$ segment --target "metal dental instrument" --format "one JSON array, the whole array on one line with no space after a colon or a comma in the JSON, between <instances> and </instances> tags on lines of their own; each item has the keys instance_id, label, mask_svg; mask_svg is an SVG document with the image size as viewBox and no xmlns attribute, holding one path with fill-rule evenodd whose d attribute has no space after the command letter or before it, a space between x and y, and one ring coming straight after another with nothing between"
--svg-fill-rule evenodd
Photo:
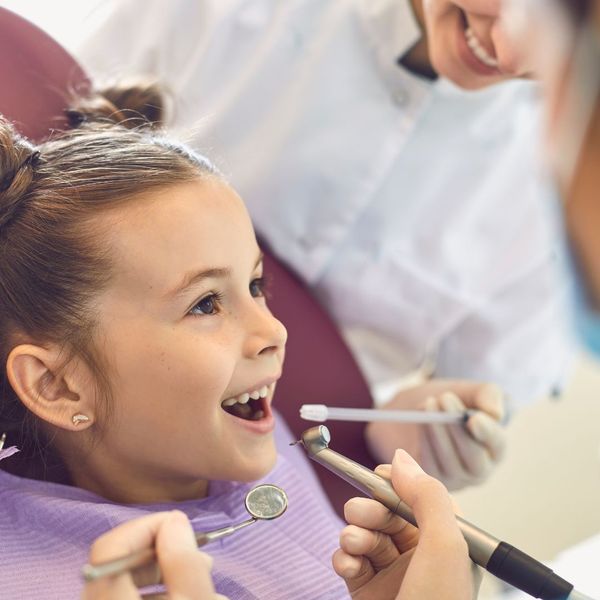
<instances>
[{"instance_id":1,"label":"metal dental instrument","mask_svg":"<svg viewBox=\"0 0 600 600\"><path fill-rule=\"evenodd\" d=\"M250 490L245 498L245 506L251 518L238 524L218 529L208 532L201 532L196 534L196 540L199 547L213 541L230 535L260 520L272 520L278 518L286 511L288 504L288 499L284 490L274 484L262 484ZM148 548L114 560L96 565L86 564L82 570L83 578L87 581L93 581L103 577L117 575L154 562L157 558L154 548Z\"/></svg>"},{"instance_id":2,"label":"metal dental instrument","mask_svg":"<svg viewBox=\"0 0 600 600\"><path fill-rule=\"evenodd\" d=\"M382 421L427 424L431 423L450 424L454 423L463 424L478 411L468 410L458 412L386 410L331 407L321 404L303 404L300 409L300 417L305 420L321 422L329 420L355 421L366 422Z\"/></svg>"},{"instance_id":3,"label":"metal dental instrument","mask_svg":"<svg viewBox=\"0 0 600 600\"><path fill-rule=\"evenodd\" d=\"M504 581L534 597L546 600L573 600L584 597L573 589L572 585L555 574L551 569L514 547L499 540L458 516L456 518L467 543L471 560ZM304 431L300 440L293 443L302 443L312 460L316 461L335 474L367 495L383 504L391 511L417 527L416 521L410 507L401 500L394 490L390 482L361 465L332 450L328 447L331 437L327 427L320 425Z\"/></svg>"}]
</instances>

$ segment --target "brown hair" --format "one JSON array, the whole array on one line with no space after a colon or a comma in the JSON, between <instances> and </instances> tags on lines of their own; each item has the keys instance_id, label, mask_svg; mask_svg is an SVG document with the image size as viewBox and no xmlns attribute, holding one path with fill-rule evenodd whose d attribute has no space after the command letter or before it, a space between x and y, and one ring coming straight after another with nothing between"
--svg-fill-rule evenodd
<instances>
[{"instance_id":1,"label":"brown hair","mask_svg":"<svg viewBox=\"0 0 600 600\"><path fill-rule=\"evenodd\" d=\"M156 85L114 90L84 99L66 113L73 129L62 133L36 147L16 133L13 127L0 116L0 355L4 365L11 350L24 337L40 343L59 342L65 350L65 365L74 354L83 357L97 377L99 392L110 399L110 390L101 359L93 344L94 317L90 301L110 278L111 260L94 227L94 220L101 212L115 207L150 190L217 174L211 163L188 148L164 137L156 127L162 116L162 106ZM8 432L10 442L21 446L20 473L26 464L28 476L43 477L40 468L47 459L41 448L48 445L35 418L26 409L10 386L3 367L0 382L0 433Z\"/></svg>"}]
</instances>

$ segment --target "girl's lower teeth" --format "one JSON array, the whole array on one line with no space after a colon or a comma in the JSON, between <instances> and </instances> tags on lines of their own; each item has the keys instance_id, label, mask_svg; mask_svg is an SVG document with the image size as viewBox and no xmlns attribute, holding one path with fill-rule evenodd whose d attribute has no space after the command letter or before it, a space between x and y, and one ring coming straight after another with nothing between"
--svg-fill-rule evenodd
<instances>
[{"instance_id":1,"label":"girl's lower teeth","mask_svg":"<svg viewBox=\"0 0 600 600\"><path fill-rule=\"evenodd\" d=\"M250 406L250 403L244 404L237 403L232 406L226 408L229 410L225 411L235 416L247 420L259 420L264 417L265 412L261 409L255 410Z\"/></svg>"}]
</instances>

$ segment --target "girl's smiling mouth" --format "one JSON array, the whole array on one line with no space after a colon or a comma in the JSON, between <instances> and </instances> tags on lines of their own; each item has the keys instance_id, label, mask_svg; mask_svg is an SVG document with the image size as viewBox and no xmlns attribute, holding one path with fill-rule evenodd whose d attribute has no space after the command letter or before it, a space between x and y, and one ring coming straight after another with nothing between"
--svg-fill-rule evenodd
<instances>
[{"instance_id":1,"label":"girl's smiling mouth","mask_svg":"<svg viewBox=\"0 0 600 600\"><path fill-rule=\"evenodd\" d=\"M271 383L262 385L256 388L232 397L223 400L221 404L222 408L229 414L240 419L248 421L258 421L272 417L270 409L270 403L275 385L275 381L271 381Z\"/></svg>"}]
</instances>

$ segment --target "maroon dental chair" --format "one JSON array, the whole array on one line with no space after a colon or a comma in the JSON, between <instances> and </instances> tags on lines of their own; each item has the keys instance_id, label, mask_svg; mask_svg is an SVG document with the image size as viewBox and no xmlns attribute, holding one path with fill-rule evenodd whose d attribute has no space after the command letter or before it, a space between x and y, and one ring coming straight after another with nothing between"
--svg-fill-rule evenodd
<instances>
[{"instance_id":1,"label":"maroon dental chair","mask_svg":"<svg viewBox=\"0 0 600 600\"><path fill-rule=\"evenodd\" d=\"M272 297L269 304L272 311L286 326L289 334L284 372L277 389L276 406L298 439L300 433L315 424L299 419L299 407L305 403L318 403L337 406L368 407L372 405L369 389L354 360L329 316L292 272L265 247L265 270L272 278ZM67 125L63 115L69 94L74 91L85 93L90 87L87 77L75 60L55 41L34 25L6 9L0 8L0 113L13 122L22 134L39 142L54 128L63 128ZM364 424L335 422L330 425L333 449L367 466L374 465L364 442ZM357 492L353 488L318 465L314 465L317 474L335 509L343 516L343 503Z\"/></svg>"}]
</instances>

